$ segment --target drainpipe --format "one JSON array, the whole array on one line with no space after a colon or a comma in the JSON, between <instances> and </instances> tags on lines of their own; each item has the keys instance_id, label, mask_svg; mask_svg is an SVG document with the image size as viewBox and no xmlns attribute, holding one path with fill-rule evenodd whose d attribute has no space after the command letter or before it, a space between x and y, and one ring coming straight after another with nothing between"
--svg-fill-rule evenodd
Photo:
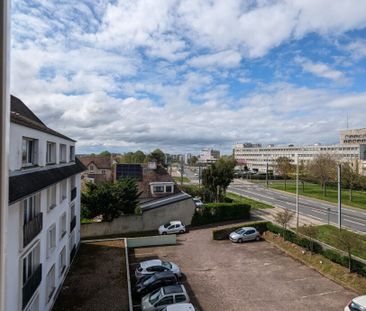
<instances>
[{"instance_id":1,"label":"drainpipe","mask_svg":"<svg viewBox=\"0 0 366 311\"><path fill-rule=\"evenodd\" d=\"M8 206L8 153L9 151L10 107L9 76L10 48L10 0L2 0L0 3L0 28L1 32L0 37L0 51L1 55L0 60L0 137L0 145L0 311L5 311L5 280L6 242L6 238L7 230L6 225Z\"/></svg>"}]
</instances>

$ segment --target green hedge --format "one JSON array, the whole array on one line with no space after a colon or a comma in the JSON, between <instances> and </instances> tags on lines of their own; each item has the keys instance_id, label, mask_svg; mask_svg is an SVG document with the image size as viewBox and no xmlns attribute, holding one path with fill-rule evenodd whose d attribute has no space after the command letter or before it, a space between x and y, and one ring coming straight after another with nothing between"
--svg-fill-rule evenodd
<instances>
[{"instance_id":1,"label":"green hedge","mask_svg":"<svg viewBox=\"0 0 366 311\"><path fill-rule=\"evenodd\" d=\"M267 227L268 221L258 221L254 222L249 222L235 225L235 226L230 227L223 229L212 230L213 238L215 240L221 240L228 239L230 233L240 228L245 227L253 227L257 229L260 233L261 234L265 231L267 231Z\"/></svg>"},{"instance_id":2,"label":"green hedge","mask_svg":"<svg viewBox=\"0 0 366 311\"><path fill-rule=\"evenodd\" d=\"M349 264L348 261L348 257L343 255L339 252L331 249L324 249L321 244L317 243L318 242L313 241L313 252L319 254L336 263L348 268ZM284 238L290 242L296 244L309 250L311 250L311 241L309 238L297 235L295 232L289 230L285 230ZM366 265L363 263L353 259L351 261L351 270L363 276L366 276ZM268 231L270 231L274 233L283 235L284 231L283 228L272 223L268 223L267 226Z\"/></svg>"},{"instance_id":3,"label":"green hedge","mask_svg":"<svg viewBox=\"0 0 366 311\"><path fill-rule=\"evenodd\" d=\"M201 225L224 221L242 219L250 219L250 212L251 206L247 204L237 203L210 203L204 205L194 213L191 224L194 226L197 225Z\"/></svg>"}]
</instances>

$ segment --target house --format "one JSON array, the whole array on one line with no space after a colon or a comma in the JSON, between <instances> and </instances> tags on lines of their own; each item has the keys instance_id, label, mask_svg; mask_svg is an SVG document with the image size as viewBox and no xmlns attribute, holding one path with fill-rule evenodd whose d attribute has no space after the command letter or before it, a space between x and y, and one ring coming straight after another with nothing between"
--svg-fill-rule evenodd
<instances>
[{"instance_id":1,"label":"house","mask_svg":"<svg viewBox=\"0 0 366 311\"><path fill-rule=\"evenodd\" d=\"M81 156L77 158L81 161L80 162L88 169L82 173L82 179L85 179L87 181L91 181L96 183L108 181L113 181L113 173L112 168L113 162L111 157L107 156Z\"/></svg>"},{"instance_id":2,"label":"house","mask_svg":"<svg viewBox=\"0 0 366 311\"><path fill-rule=\"evenodd\" d=\"M10 136L9 157L9 202L8 209L6 250L7 248L5 300L6 310L47 310L51 310L58 292L65 278L80 241L80 173L86 169L75 157L75 141L68 137L49 128L18 98L11 96Z\"/></svg>"}]
</instances>

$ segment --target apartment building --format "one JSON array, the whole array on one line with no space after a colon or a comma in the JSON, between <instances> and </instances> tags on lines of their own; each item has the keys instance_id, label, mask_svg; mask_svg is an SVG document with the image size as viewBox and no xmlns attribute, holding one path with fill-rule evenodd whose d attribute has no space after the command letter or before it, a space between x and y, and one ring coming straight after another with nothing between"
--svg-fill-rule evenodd
<instances>
[{"instance_id":1,"label":"apartment building","mask_svg":"<svg viewBox=\"0 0 366 311\"><path fill-rule=\"evenodd\" d=\"M301 161L307 162L313 160L317 155L324 154L330 154L337 160L341 162L349 162L356 168L357 166L361 175L366 175L366 144L352 143L349 142L338 145L321 145L319 144L307 146L296 146L292 145L286 146L278 146L270 145L266 147L260 147L260 145L236 144L234 147L234 156L240 166L245 166L249 169L256 170L260 172L266 172L267 164L271 170L274 166L277 158L282 157L286 157L290 159L293 164L297 164L297 158ZM342 139L342 132L341 134L341 141Z\"/></svg>"},{"instance_id":2,"label":"apartment building","mask_svg":"<svg viewBox=\"0 0 366 311\"><path fill-rule=\"evenodd\" d=\"M201 150L201 153L200 153L198 162L201 164L206 164L215 163L220 157L220 152L219 150L215 150L211 148L205 148Z\"/></svg>"},{"instance_id":3,"label":"apartment building","mask_svg":"<svg viewBox=\"0 0 366 311\"><path fill-rule=\"evenodd\" d=\"M21 100L12 95L11 100L9 163L9 199L7 227L6 285L5 289L6 303L6 310L19 310L36 311L51 310L58 292L65 278L80 241L80 173L86 169L75 157L75 141L47 127Z\"/></svg>"}]
</instances>

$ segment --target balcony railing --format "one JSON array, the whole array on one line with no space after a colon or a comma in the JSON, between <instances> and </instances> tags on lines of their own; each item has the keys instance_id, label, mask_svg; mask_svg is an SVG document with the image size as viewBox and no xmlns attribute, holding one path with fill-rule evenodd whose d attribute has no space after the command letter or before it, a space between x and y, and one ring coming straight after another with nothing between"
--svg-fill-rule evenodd
<instances>
[{"instance_id":1,"label":"balcony railing","mask_svg":"<svg viewBox=\"0 0 366 311\"><path fill-rule=\"evenodd\" d=\"M70 222L70 234L75 227L76 225L76 216L73 216L72 220Z\"/></svg>"},{"instance_id":2,"label":"balcony railing","mask_svg":"<svg viewBox=\"0 0 366 311\"><path fill-rule=\"evenodd\" d=\"M76 197L77 193L77 189L75 186L71 191L71 201L73 201Z\"/></svg>"},{"instance_id":3,"label":"balcony railing","mask_svg":"<svg viewBox=\"0 0 366 311\"><path fill-rule=\"evenodd\" d=\"M42 278L42 264L39 264L39 265L31 276L24 285L22 289L22 304L23 310L33 296L38 287L41 282Z\"/></svg>"},{"instance_id":4,"label":"balcony railing","mask_svg":"<svg viewBox=\"0 0 366 311\"><path fill-rule=\"evenodd\" d=\"M23 227L23 247L27 246L37 235L41 232L43 224L43 214L39 213L31 220L26 224Z\"/></svg>"},{"instance_id":5,"label":"balcony railing","mask_svg":"<svg viewBox=\"0 0 366 311\"><path fill-rule=\"evenodd\" d=\"M72 249L70 253L70 265L76 253L76 244L75 244Z\"/></svg>"}]
</instances>

